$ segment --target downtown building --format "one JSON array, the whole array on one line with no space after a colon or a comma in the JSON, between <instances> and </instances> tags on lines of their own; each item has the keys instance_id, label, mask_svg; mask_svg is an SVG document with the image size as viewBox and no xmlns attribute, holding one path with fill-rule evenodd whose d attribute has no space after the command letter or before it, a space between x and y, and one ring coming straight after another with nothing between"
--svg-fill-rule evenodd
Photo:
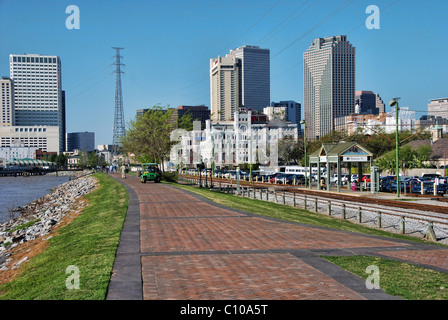
<instances>
[{"instance_id":1,"label":"downtown building","mask_svg":"<svg viewBox=\"0 0 448 320\"><path fill-rule=\"evenodd\" d=\"M317 139L329 133L335 129L335 119L355 112L355 105L355 49L347 40L345 35L315 39L307 50L303 55L304 63L304 117L306 124L307 134L307 138L312 140Z\"/></svg>"},{"instance_id":2,"label":"downtown building","mask_svg":"<svg viewBox=\"0 0 448 320\"><path fill-rule=\"evenodd\" d=\"M278 142L286 138L297 142L298 132L297 125L284 121L268 121L266 115L261 115L256 111L242 108L234 113L232 120L214 123L207 119L205 130L182 131L179 137L175 135L171 139L179 142L172 147L170 154L170 162L183 168L195 168L202 163L208 168L212 168L212 164L217 168L229 167L233 168L245 164L253 164L257 163L271 167L276 167L278 160Z\"/></svg>"},{"instance_id":3,"label":"downtown building","mask_svg":"<svg viewBox=\"0 0 448 320\"><path fill-rule=\"evenodd\" d=\"M241 104L241 60L232 54L228 54L224 57L219 57L215 59L210 59L210 92L211 106L210 108L212 121L227 121L231 119L236 111L240 108Z\"/></svg>"},{"instance_id":4,"label":"downtown building","mask_svg":"<svg viewBox=\"0 0 448 320\"><path fill-rule=\"evenodd\" d=\"M65 97L61 83L61 62L59 56L53 56L34 54L10 54L10 80L12 84L11 108L12 112L10 124L0 126L0 147L6 147L19 144L28 147L38 147L44 152L63 152L65 148ZM6 104L2 104L2 112L7 109ZM2 86L2 96L7 90Z\"/></svg>"},{"instance_id":5,"label":"downtown building","mask_svg":"<svg viewBox=\"0 0 448 320\"><path fill-rule=\"evenodd\" d=\"M66 151L68 152L72 152L75 150L81 150L89 152L95 151L95 133L93 132L89 132L85 131L87 132L77 132L67 133L66 136L66 147L67 145Z\"/></svg>"},{"instance_id":6,"label":"downtown building","mask_svg":"<svg viewBox=\"0 0 448 320\"><path fill-rule=\"evenodd\" d=\"M0 113L0 126L12 126L14 122L14 100L13 87L12 80L7 77L2 77L0 80L0 98L1 103L0 108L1 106Z\"/></svg>"},{"instance_id":7,"label":"downtown building","mask_svg":"<svg viewBox=\"0 0 448 320\"><path fill-rule=\"evenodd\" d=\"M355 92L355 114L369 114L378 115L385 112L385 105L379 95L372 92L373 91L367 91L361 90Z\"/></svg>"},{"instance_id":8,"label":"downtown building","mask_svg":"<svg viewBox=\"0 0 448 320\"><path fill-rule=\"evenodd\" d=\"M443 118L448 119L448 98L441 98L439 99L431 99L429 104L428 105L428 116L431 116L435 118L439 117Z\"/></svg>"},{"instance_id":9,"label":"downtown building","mask_svg":"<svg viewBox=\"0 0 448 320\"><path fill-rule=\"evenodd\" d=\"M232 54L241 61L241 101L242 107L253 109L257 111L263 111L264 108L270 105L270 50L261 48L257 46L245 45L229 51Z\"/></svg>"},{"instance_id":10,"label":"downtown building","mask_svg":"<svg viewBox=\"0 0 448 320\"><path fill-rule=\"evenodd\" d=\"M270 105L270 53L269 49L263 49L256 46L250 46L246 45L232 50L224 57L219 57L215 59L210 59L210 85L211 107L211 117L212 121L229 121L240 108L244 108L262 112L264 108Z\"/></svg>"}]
</instances>

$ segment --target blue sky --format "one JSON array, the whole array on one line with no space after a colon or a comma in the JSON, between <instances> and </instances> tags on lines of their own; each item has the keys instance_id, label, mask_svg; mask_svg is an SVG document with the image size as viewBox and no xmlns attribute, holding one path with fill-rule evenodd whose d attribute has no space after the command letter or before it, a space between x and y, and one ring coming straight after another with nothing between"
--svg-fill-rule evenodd
<instances>
[{"instance_id":1,"label":"blue sky","mask_svg":"<svg viewBox=\"0 0 448 320\"><path fill-rule=\"evenodd\" d=\"M313 0L178 0L77 1L53 0L0 0L0 76L9 76L9 53L34 53L61 56L63 89L66 90L67 132L95 131L96 144L112 144L112 135L115 92L114 51L111 47L124 47L122 53L125 73L122 80L125 117L126 122L135 117L136 110L156 105L176 107L180 105L210 105L209 86L209 59L225 55L231 49L247 44L271 49L271 101L294 100L303 103L303 53L315 38L344 34L356 48L356 90L371 90L380 95L386 104L392 97L401 97L400 105L417 111L417 118L426 113L429 99L448 97L447 60L448 0ZM80 29L66 29L65 22L68 16L65 12L67 5L77 5L80 11ZM377 5L380 10L380 29L369 30L364 23L369 16L366 12L367 5Z\"/></svg>"}]
</instances>

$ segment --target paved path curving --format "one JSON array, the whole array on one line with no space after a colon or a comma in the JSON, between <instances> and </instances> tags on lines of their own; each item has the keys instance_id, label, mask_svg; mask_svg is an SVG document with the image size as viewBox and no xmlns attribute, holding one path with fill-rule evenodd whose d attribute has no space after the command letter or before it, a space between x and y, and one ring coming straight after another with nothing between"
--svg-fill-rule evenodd
<instances>
[{"instance_id":1,"label":"paved path curving","mask_svg":"<svg viewBox=\"0 0 448 320\"><path fill-rule=\"evenodd\" d=\"M125 179L116 178L127 187L130 195L130 203L117 254L107 298L111 300L150 299L240 300L265 299L298 300L303 299L332 300L396 299L380 290L367 289L364 280L345 271L323 259L319 255L340 255L367 254L386 257L421 265L448 272L448 250L437 246L419 244L363 235L265 218L217 205L201 197L168 185L151 183L141 184L137 178L132 176Z\"/></svg>"}]
</instances>

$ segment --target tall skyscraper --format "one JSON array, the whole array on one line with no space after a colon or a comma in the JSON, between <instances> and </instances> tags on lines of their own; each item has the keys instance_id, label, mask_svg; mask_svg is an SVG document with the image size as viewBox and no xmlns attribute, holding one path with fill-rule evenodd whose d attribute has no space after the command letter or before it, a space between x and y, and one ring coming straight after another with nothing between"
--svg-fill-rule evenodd
<instances>
[{"instance_id":1,"label":"tall skyscraper","mask_svg":"<svg viewBox=\"0 0 448 320\"><path fill-rule=\"evenodd\" d=\"M345 35L324 38L319 38L313 41L311 45L304 54L304 118L306 122L307 130L307 138L313 139L317 139L331 132L334 128L334 119L338 117L347 115L354 112L355 74L355 49L347 40Z\"/></svg>"},{"instance_id":2,"label":"tall skyscraper","mask_svg":"<svg viewBox=\"0 0 448 320\"><path fill-rule=\"evenodd\" d=\"M263 108L270 105L270 50L260 48L256 46L245 45L236 49L230 50L230 54L241 60L241 104L246 108L251 108L256 110L263 111Z\"/></svg>"},{"instance_id":3,"label":"tall skyscraper","mask_svg":"<svg viewBox=\"0 0 448 320\"><path fill-rule=\"evenodd\" d=\"M235 112L241 105L241 60L237 58L234 54L227 54L226 57L219 57L216 59L210 59L210 85L211 107L211 119L214 121L226 121L231 120Z\"/></svg>"},{"instance_id":4,"label":"tall skyscraper","mask_svg":"<svg viewBox=\"0 0 448 320\"><path fill-rule=\"evenodd\" d=\"M59 152L63 151L64 139L63 131L65 126L63 123L63 100L61 80L61 62L59 56L53 56L34 54L10 54L10 76L13 82L14 92L15 117L14 122L14 126L54 126L59 128Z\"/></svg>"},{"instance_id":5,"label":"tall skyscraper","mask_svg":"<svg viewBox=\"0 0 448 320\"><path fill-rule=\"evenodd\" d=\"M11 79L3 76L0 80L0 101L1 105L0 112L0 126L12 126L14 121L14 106L13 85Z\"/></svg>"}]
</instances>

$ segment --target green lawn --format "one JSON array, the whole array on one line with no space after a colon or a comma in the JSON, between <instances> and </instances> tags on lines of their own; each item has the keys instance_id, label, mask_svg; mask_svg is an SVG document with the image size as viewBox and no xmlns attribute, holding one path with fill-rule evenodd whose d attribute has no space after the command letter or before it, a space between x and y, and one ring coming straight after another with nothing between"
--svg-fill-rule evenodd
<instances>
[{"instance_id":1,"label":"green lawn","mask_svg":"<svg viewBox=\"0 0 448 320\"><path fill-rule=\"evenodd\" d=\"M372 273L366 273L366 268L372 265L378 267L379 275L379 285L386 293L409 300L448 300L448 274L393 260L376 257L366 256L360 256L340 257L333 256L324 258L349 271L365 279Z\"/></svg>"},{"instance_id":2,"label":"green lawn","mask_svg":"<svg viewBox=\"0 0 448 320\"><path fill-rule=\"evenodd\" d=\"M128 193L123 185L106 175L99 173L94 175L99 180L100 188L86 196L89 204L77 218L70 224L60 229L59 234L49 240L49 247L43 252L21 266L25 269L21 275L9 283L0 286L0 299L9 300L17 299L24 300L71 300L101 300L105 299L121 231L128 206ZM65 272L68 266L76 266L79 270L79 289L68 290L65 282L76 274Z\"/></svg>"}]
</instances>

